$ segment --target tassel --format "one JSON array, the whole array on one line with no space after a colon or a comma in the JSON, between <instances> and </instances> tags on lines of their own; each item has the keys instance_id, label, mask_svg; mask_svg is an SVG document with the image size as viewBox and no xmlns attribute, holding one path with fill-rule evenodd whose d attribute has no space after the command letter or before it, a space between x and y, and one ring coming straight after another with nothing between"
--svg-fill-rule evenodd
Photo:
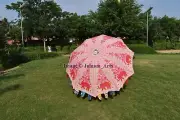
<instances>
[{"instance_id":1,"label":"tassel","mask_svg":"<svg viewBox=\"0 0 180 120\"><path fill-rule=\"evenodd\" d=\"M90 95L88 95L88 100L91 101L92 100L92 96Z\"/></svg>"},{"instance_id":2,"label":"tassel","mask_svg":"<svg viewBox=\"0 0 180 120\"><path fill-rule=\"evenodd\" d=\"M74 90L74 94L77 95L79 94L79 91Z\"/></svg>"},{"instance_id":3,"label":"tassel","mask_svg":"<svg viewBox=\"0 0 180 120\"><path fill-rule=\"evenodd\" d=\"M113 96L115 92L111 91L109 92L109 96L112 100L113 98Z\"/></svg>"},{"instance_id":4,"label":"tassel","mask_svg":"<svg viewBox=\"0 0 180 120\"><path fill-rule=\"evenodd\" d=\"M108 99L108 93L106 93L104 94L106 99Z\"/></svg>"},{"instance_id":5,"label":"tassel","mask_svg":"<svg viewBox=\"0 0 180 120\"><path fill-rule=\"evenodd\" d=\"M98 94L98 98L101 102L102 98L101 93L99 96Z\"/></svg>"},{"instance_id":6,"label":"tassel","mask_svg":"<svg viewBox=\"0 0 180 120\"><path fill-rule=\"evenodd\" d=\"M114 97L115 93L114 91L110 91L109 93L112 97L113 95Z\"/></svg>"},{"instance_id":7,"label":"tassel","mask_svg":"<svg viewBox=\"0 0 180 120\"><path fill-rule=\"evenodd\" d=\"M86 93L85 92L81 92L81 97L83 98L84 97Z\"/></svg>"}]
</instances>

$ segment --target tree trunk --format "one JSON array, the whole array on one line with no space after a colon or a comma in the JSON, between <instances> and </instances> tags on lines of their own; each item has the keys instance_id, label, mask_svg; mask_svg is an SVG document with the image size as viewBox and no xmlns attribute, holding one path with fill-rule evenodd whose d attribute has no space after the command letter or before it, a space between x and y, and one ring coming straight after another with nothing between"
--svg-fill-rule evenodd
<instances>
[{"instance_id":1,"label":"tree trunk","mask_svg":"<svg viewBox=\"0 0 180 120\"><path fill-rule=\"evenodd\" d=\"M44 52L46 52L46 41L47 40L43 39L44 45Z\"/></svg>"}]
</instances>

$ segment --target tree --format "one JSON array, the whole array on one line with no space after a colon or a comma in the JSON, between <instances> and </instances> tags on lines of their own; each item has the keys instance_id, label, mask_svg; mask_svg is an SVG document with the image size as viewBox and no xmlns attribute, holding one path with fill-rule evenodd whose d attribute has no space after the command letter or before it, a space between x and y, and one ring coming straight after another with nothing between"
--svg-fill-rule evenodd
<instances>
[{"instance_id":1,"label":"tree","mask_svg":"<svg viewBox=\"0 0 180 120\"><path fill-rule=\"evenodd\" d=\"M7 53L6 47L7 41L6 42L7 39L8 26L8 22L6 18L5 18L1 20L0 21L0 64L3 60L3 58Z\"/></svg>"},{"instance_id":2,"label":"tree","mask_svg":"<svg viewBox=\"0 0 180 120\"><path fill-rule=\"evenodd\" d=\"M141 27L141 23L142 23L139 19L138 15L141 11L141 5L140 5L136 2L138 1L132 0L121 1L120 4L116 1L118 0L107 0L105 1L101 1L97 10L98 18L101 22L102 25L104 29L103 33L107 34L108 35L119 37L119 36L133 38L137 30Z\"/></svg>"},{"instance_id":3,"label":"tree","mask_svg":"<svg viewBox=\"0 0 180 120\"><path fill-rule=\"evenodd\" d=\"M20 21L13 22L13 21L9 23L9 29L8 36L11 40L12 39L16 41L19 41L21 38L21 34Z\"/></svg>"},{"instance_id":4,"label":"tree","mask_svg":"<svg viewBox=\"0 0 180 120\"><path fill-rule=\"evenodd\" d=\"M24 31L27 38L28 37L35 36L40 38L41 39L47 39L51 37L52 35L53 30L52 27L53 26L52 24L53 20L59 17L61 17L61 11L62 11L59 5L52 1L31 0L23 0L23 2L10 3L12 4L5 7L8 9L17 11L20 15L20 10L24 19L23 22ZM19 7L22 5L23 3L23 7Z\"/></svg>"},{"instance_id":5,"label":"tree","mask_svg":"<svg viewBox=\"0 0 180 120\"><path fill-rule=\"evenodd\" d=\"M49 42L53 37L56 33L54 28L55 26L53 22L57 19L61 18L62 16L62 10L58 4L53 1L32 0L31 0L23 0L23 2L10 3L12 4L5 7L8 9L17 11L22 17L23 15L23 22L24 34L27 39L31 39L32 36L38 37L41 41L42 39L44 43L44 51L46 51L46 41Z\"/></svg>"},{"instance_id":6,"label":"tree","mask_svg":"<svg viewBox=\"0 0 180 120\"><path fill-rule=\"evenodd\" d=\"M162 39L166 40L166 49L167 47L168 40L171 44L171 48L175 48L175 45L176 39L177 41L180 35L179 31L180 33L179 27L180 29L180 24L179 20L178 20L175 18L171 18L165 15L164 17L160 18L155 17L153 20L153 25L151 26L151 30L153 33L155 39L160 39L158 40ZM157 38L158 37L160 38Z\"/></svg>"},{"instance_id":7,"label":"tree","mask_svg":"<svg viewBox=\"0 0 180 120\"><path fill-rule=\"evenodd\" d=\"M0 50L4 49L6 44L6 38L7 36L6 35L8 31L8 22L6 18L5 18L1 20L0 21Z\"/></svg>"}]
</instances>

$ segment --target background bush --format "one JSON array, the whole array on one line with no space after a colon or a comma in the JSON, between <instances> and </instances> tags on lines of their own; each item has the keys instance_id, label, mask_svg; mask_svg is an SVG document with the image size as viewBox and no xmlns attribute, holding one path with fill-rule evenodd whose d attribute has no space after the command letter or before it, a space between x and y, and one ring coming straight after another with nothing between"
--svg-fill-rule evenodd
<instances>
[{"instance_id":1,"label":"background bush","mask_svg":"<svg viewBox=\"0 0 180 120\"><path fill-rule=\"evenodd\" d=\"M29 61L43 59L51 58L56 57L62 55L60 53L54 52L49 53L47 52L25 52L24 54L28 59Z\"/></svg>"},{"instance_id":2,"label":"background bush","mask_svg":"<svg viewBox=\"0 0 180 120\"><path fill-rule=\"evenodd\" d=\"M63 50L60 52L66 53L70 53L77 48L77 45L73 44L71 46L67 46L69 45L63 47Z\"/></svg>"},{"instance_id":3,"label":"background bush","mask_svg":"<svg viewBox=\"0 0 180 120\"><path fill-rule=\"evenodd\" d=\"M7 69L10 68L20 65L20 64L28 62L34 60L44 59L56 57L61 55L61 54L56 52L46 53L42 51L34 50L33 49L32 52L22 52L21 48L19 47L9 47L9 54L8 54L4 52L0 52L1 53L0 60L0 64L2 64L3 68ZM26 50L25 51L28 49L26 47ZM31 51L32 50L28 50L29 51Z\"/></svg>"},{"instance_id":4,"label":"background bush","mask_svg":"<svg viewBox=\"0 0 180 120\"><path fill-rule=\"evenodd\" d=\"M73 44L70 49L69 53L73 52L77 47L77 45Z\"/></svg>"},{"instance_id":5,"label":"background bush","mask_svg":"<svg viewBox=\"0 0 180 120\"><path fill-rule=\"evenodd\" d=\"M31 47L33 46L27 46L29 47L25 47L24 50L26 52L34 52L32 51L43 52L44 51L44 47L42 46L35 46Z\"/></svg>"},{"instance_id":6,"label":"background bush","mask_svg":"<svg viewBox=\"0 0 180 120\"><path fill-rule=\"evenodd\" d=\"M160 40L163 42L156 42L154 46L155 49L158 50L164 50L168 49L166 50L173 49L180 49L180 42L175 42L174 45L174 47L170 42L169 40L167 43L163 40Z\"/></svg>"},{"instance_id":7,"label":"background bush","mask_svg":"<svg viewBox=\"0 0 180 120\"><path fill-rule=\"evenodd\" d=\"M1 58L1 61L3 68L7 69L10 68L14 67L22 63L25 63L29 61L27 57L22 53L20 48L10 48L9 51L9 55L8 53L4 53Z\"/></svg>"},{"instance_id":8,"label":"background bush","mask_svg":"<svg viewBox=\"0 0 180 120\"><path fill-rule=\"evenodd\" d=\"M130 44L128 45L127 45L131 50L137 54L155 54L156 52L153 48L149 47L145 46L147 45L139 44Z\"/></svg>"}]
</instances>

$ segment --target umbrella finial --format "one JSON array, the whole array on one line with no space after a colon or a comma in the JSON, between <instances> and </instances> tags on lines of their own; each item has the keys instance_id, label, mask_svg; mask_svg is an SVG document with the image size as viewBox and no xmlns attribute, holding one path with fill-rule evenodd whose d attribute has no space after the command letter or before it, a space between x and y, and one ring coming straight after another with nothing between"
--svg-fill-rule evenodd
<instances>
[{"instance_id":1,"label":"umbrella finial","mask_svg":"<svg viewBox=\"0 0 180 120\"><path fill-rule=\"evenodd\" d=\"M96 48L94 51L94 55L97 55L99 52Z\"/></svg>"}]
</instances>

